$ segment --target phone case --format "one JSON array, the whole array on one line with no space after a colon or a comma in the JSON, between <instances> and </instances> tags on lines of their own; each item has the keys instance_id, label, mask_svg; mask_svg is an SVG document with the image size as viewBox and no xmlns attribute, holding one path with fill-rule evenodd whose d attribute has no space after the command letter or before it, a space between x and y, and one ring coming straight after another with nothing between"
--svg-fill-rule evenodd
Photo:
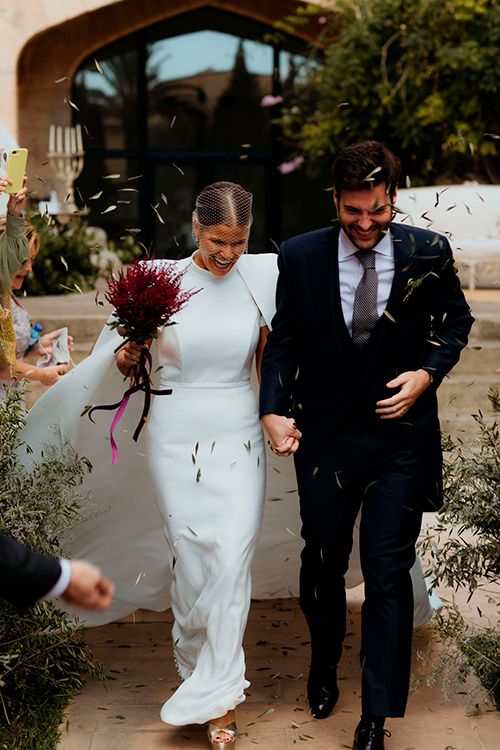
<instances>
[{"instance_id":1,"label":"phone case","mask_svg":"<svg viewBox=\"0 0 500 750\"><path fill-rule=\"evenodd\" d=\"M60 336L54 341L53 348L53 359L56 364L65 364L71 362L71 357L68 344L68 327L64 327L60 329Z\"/></svg>"},{"instance_id":2,"label":"phone case","mask_svg":"<svg viewBox=\"0 0 500 750\"><path fill-rule=\"evenodd\" d=\"M60 336L54 340L51 353L46 352L38 359L37 364L38 367L48 367L60 364L66 364L71 362L71 355L69 351L68 338L68 327L64 327L59 330Z\"/></svg>"},{"instance_id":3,"label":"phone case","mask_svg":"<svg viewBox=\"0 0 500 750\"><path fill-rule=\"evenodd\" d=\"M5 190L6 193L13 194L19 192L23 185L24 174L25 174L28 155L28 151L25 147L11 151L8 155L6 165L6 177L10 180L12 184L7 186Z\"/></svg>"}]
</instances>

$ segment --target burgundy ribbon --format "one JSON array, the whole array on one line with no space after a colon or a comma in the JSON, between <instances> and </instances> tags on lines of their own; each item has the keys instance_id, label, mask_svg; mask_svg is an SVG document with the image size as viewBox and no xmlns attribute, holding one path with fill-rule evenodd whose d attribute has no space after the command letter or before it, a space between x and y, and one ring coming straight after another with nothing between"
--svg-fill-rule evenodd
<instances>
[{"instance_id":1,"label":"burgundy ribbon","mask_svg":"<svg viewBox=\"0 0 500 750\"><path fill-rule=\"evenodd\" d=\"M144 347L141 352L139 363L133 370L133 378L131 387L126 390L121 400L113 404L109 404L94 406L87 412L90 419L94 422L92 415L94 411L103 410L117 410L110 426L110 439L112 451L112 463L115 464L119 459L119 453L117 444L114 437L114 431L123 415L127 406L131 396L136 392L143 391L145 395L142 413L133 435L133 439L136 443L146 422L150 408L152 395L171 395L172 389L159 390L151 388L151 380L152 358L148 348Z\"/></svg>"}]
</instances>

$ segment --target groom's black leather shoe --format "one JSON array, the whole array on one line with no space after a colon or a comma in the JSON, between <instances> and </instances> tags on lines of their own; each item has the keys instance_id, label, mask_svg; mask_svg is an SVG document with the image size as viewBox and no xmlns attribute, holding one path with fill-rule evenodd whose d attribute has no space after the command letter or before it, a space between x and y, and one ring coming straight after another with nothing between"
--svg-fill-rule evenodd
<instances>
[{"instance_id":1,"label":"groom's black leather shoe","mask_svg":"<svg viewBox=\"0 0 500 750\"><path fill-rule=\"evenodd\" d=\"M323 719L328 717L333 710L337 702L339 695L339 691L336 678L336 671L332 670L331 674L326 678L309 676L307 688L309 706L312 716L317 719Z\"/></svg>"},{"instance_id":2,"label":"groom's black leather shoe","mask_svg":"<svg viewBox=\"0 0 500 750\"><path fill-rule=\"evenodd\" d=\"M355 732L352 750L384 750L384 736L390 736L390 732L383 727L378 725L375 721L367 721L361 720Z\"/></svg>"}]
</instances>

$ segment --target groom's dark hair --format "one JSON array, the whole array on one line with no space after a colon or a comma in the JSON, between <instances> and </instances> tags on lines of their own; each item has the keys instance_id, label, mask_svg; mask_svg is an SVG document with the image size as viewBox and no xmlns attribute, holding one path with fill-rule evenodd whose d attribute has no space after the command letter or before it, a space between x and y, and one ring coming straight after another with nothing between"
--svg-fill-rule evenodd
<instances>
[{"instance_id":1,"label":"groom's dark hair","mask_svg":"<svg viewBox=\"0 0 500 750\"><path fill-rule=\"evenodd\" d=\"M390 197L394 196L399 179L401 166L398 157L394 154L382 143L375 141L365 141L348 146L338 153L332 167L332 178L334 191L338 197L343 190L363 190L370 189L379 184L384 184Z\"/></svg>"}]
</instances>

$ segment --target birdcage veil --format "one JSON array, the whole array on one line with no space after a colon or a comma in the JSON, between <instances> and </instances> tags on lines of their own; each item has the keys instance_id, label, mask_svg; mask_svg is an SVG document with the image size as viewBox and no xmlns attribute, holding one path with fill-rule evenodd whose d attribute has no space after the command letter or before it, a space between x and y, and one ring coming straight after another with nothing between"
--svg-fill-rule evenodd
<instances>
[{"instance_id":1,"label":"birdcage veil","mask_svg":"<svg viewBox=\"0 0 500 750\"><path fill-rule=\"evenodd\" d=\"M225 227L225 236L231 238L231 229L234 229L234 236L241 236L241 230L250 230L253 221L252 208L252 194L236 183L221 181L209 185L203 189L197 197L193 214L193 237L198 247L200 240L200 230L208 230L215 227Z\"/></svg>"}]
</instances>

